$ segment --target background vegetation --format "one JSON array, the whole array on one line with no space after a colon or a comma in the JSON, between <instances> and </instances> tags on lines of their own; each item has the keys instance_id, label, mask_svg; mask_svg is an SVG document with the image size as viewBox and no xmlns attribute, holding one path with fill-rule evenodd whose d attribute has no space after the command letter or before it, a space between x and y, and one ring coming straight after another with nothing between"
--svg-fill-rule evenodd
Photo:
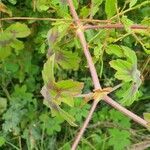
<instances>
[{"instance_id":1,"label":"background vegetation","mask_svg":"<svg viewBox=\"0 0 150 150\"><path fill-rule=\"evenodd\" d=\"M1 125L0 130L0 147L4 150L24 150L28 149L45 150L53 150L57 149L64 150L69 150L79 127L83 124L92 103L84 103L82 98L73 98L73 96L79 93L87 93L93 90L93 85L84 55L78 38L77 37L70 12L66 1L62 0L0 0L0 14L1 18L10 18L7 20L0 20L0 121ZM139 24L146 26L150 26L150 2L142 0L124 0L120 1L114 0L74 0L74 6L81 19L89 18L91 20L82 20L83 24L92 25L103 25L110 22L102 23L93 21L95 19L111 21L111 23L122 23L125 28L118 29L90 29L85 31L85 35L102 85L105 87L113 87L119 83L123 83L122 87L117 91L110 94L114 99L133 112L142 117L144 112L150 112L150 86L149 82L150 78L150 48L149 29L139 29L133 30L129 27L134 24ZM142 127L102 101L97 107L92 119L78 148L80 150L123 150L135 146L134 144L150 141L148 130ZM50 79L53 84L49 87L52 99L58 97L57 107L61 113L59 113L51 106L45 101L41 93L42 86L48 84ZM26 19L11 19L12 15L14 17L33 17ZM134 66L133 74L128 74L127 70L131 70ZM133 86L136 86L136 90L132 92ZM58 95L58 89L61 89L60 95ZM78 125L77 128L72 126Z\"/></svg>"}]
</instances>

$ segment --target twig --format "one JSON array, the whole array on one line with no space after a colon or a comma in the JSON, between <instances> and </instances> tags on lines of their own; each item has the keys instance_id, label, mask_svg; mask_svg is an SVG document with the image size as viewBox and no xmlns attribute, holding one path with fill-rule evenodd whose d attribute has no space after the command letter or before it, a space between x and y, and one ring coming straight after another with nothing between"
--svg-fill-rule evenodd
<instances>
[{"instance_id":1,"label":"twig","mask_svg":"<svg viewBox=\"0 0 150 150\"><path fill-rule=\"evenodd\" d=\"M88 25L84 26L84 28L85 30L90 29L100 29L102 28L107 29L105 28L110 29L115 28L120 29L124 28L124 25L119 23L117 23L115 24L101 25ZM148 29L149 27L148 26L144 26L138 25L134 24L136 25L133 25L129 28L134 29Z\"/></svg>"},{"instance_id":2,"label":"twig","mask_svg":"<svg viewBox=\"0 0 150 150\"><path fill-rule=\"evenodd\" d=\"M75 21L75 23L77 26L77 36L79 37L80 41L81 44L86 58L88 63L89 68L92 78L95 89L101 89L101 88L97 74L94 64L92 60L92 58L89 52L88 46L86 41L85 38L83 31L83 26L80 21L74 7L72 0L67 0L72 15ZM104 98L105 103L106 102L118 110L122 112L126 115L133 119L133 120L137 122L145 127L147 127L147 122L133 113L128 110L116 102L111 99L110 97L106 96ZM98 103L98 101L94 101L92 106L86 119L83 125L73 143L71 150L75 150L84 132L87 127L89 122L96 107Z\"/></svg>"},{"instance_id":3,"label":"twig","mask_svg":"<svg viewBox=\"0 0 150 150\"><path fill-rule=\"evenodd\" d=\"M115 18L128 12L136 9L141 7L150 3L150 1L144 1L144 2L135 6L125 10L126 11L122 11L116 15L111 18L110 20L115 19Z\"/></svg>"},{"instance_id":4,"label":"twig","mask_svg":"<svg viewBox=\"0 0 150 150\"><path fill-rule=\"evenodd\" d=\"M114 108L115 108L130 118L136 122L147 128L148 127L147 122L148 121L146 121L140 117L128 110L124 107L119 104L110 98L109 96L105 96L104 99L104 101L110 105Z\"/></svg>"},{"instance_id":5,"label":"twig","mask_svg":"<svg viewBox=\"0 0 150 150\"><path fill-rule=\"evenodd\" d=\"M67 19L59 18L46 18L32 17L11 17L7 18L0 18L0 21L4 21L15 20L35 20L39 21L37 20L42 21L72 21L70 22L80 20L82 22L86 22L101 23L108 23L112 22L109 20L105 20L91 19L78 19L80 18L76 19L78 20L72 19L65 18Z\"/></svg>"}]
</instances>

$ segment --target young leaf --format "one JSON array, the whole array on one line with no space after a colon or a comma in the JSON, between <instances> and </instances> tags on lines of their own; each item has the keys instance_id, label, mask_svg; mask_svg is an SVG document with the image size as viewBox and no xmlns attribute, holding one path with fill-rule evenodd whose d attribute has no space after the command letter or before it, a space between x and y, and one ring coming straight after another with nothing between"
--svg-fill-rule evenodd
<instances>
[{"instance_id":1,"label":"young leaf","mask_svg":"<svg viewBox=\"0 0 150 150\"><path fill-rule=\"evenodd\" d=\"M107 15L107 18L111 18L116 12L116 10L117 0L106 0L105 5L105 11Z\"/></svg>"},{"instance_id":2,"label":"young leaf","mask_svg":"<svg viewBox=\"0 0 150 150\"><path fill-rule=\"evenodd\" d=\"M49 57L47 61L44 65L42 73L42 76L45 84L52 83L55 81L54 76L54 64L55 54L53 54L53 55Z\"/></svg>"},{"instance_id":3,"label":"young leaf","mask_svg":"<svg viewBox=\"0 0 150 150\"><path fill-rule=\"evenodd\" d=\"M23 24L18 22L14 24L13 24L6 29L6 31L12 33L14 37L18 38L22 38L26 37L30 34L30 30L26 24Z\"/></svg>"}]
</instances>

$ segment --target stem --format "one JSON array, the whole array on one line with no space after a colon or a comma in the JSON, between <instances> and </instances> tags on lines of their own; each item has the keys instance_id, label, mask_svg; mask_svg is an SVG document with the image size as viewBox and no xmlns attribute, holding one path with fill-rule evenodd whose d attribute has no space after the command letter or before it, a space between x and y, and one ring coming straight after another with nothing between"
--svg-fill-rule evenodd
<instances>
[{"instance_id":1,"label":"stem","mask_svg":"<svg viewBox=\"0 0 150 150\"><path fill-rule=\"evenodd\" d=\"M85 30L90 29L98 29L101 28L99 29L104 28L106 29L107 27L108 29L115 28L120 29L124 28L124 25L119 23L115 23L117 24L102 25L88 25L84 26L84 28ZM135 25L137 24L133 25L129 28L134 29L148 29L149 27L148 26L146 27L147 26Z\"/></svg>"},{"instance_id":2,"label":"stem","mask_svg":"<svg viewBox=\"0 0 150 150\"><path fill-rule=\"evenodd\" d=\"M91 120L92 115L95 110L96 107L98 103L98 101L94 101L92 106L86 119L82 127L78 133L76 137L74 142L73 143L71 150L75 150L84 132L88 125L90 120Z\"/></svg>"},{"instance_id":3,"label":"stem","mask_svg":"<svg viewBox=\"0 0 150 150\"><path fill-rule=\"evenodd\" d=\"M128 12L136 9L141 7L150 3L150 1L144 1L144 2L135 6L125 10L126 11L122 11L116 15L111 18L110 20L115 19L115 18Z\"/></svg>"},{"instance_id":4,"label":"stem","mask_svg":"<svg viewBox=\"0 0 150 150\"><path fill-rule=\"evenodd\" d=\"M5 21L9 20L7 21L12 20L35 20L39 21L37 20L44 21L69 21L67 22L71 21L69 22L76 21L75 19L69 19L57 18L59 19L55 18L46 18L32 17L10 17L8 18L0 18L0 21ZM109 23L112 21L108 20L104 20L92 19L76 19L79 20L82 22L86 22L101 23Z\"/></svg>"},{"instance_id":5,"label":"stem","mask_svg":"<svg viewBox=\"0 0 150 150\"><path fill-rule=\"evenodd\" d=\"M114 108L115 108L124 114L129 117L136 122L147 128L148 127L147 122L148 121L146 121L135 114L128 110L124 107L119 104L113 100L108 96L105 96L104 99L105 102L109 104Z\"/></svg>"}]
</instances>

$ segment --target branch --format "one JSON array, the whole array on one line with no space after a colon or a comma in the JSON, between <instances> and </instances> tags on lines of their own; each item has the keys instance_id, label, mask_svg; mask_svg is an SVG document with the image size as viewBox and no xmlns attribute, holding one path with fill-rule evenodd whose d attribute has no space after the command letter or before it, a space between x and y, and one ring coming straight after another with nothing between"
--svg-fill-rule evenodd
<instances>
[{"instance_id":1,"label":"branch","mask_svg":"<svg viewBox=\"0 0 150 150\"><path fill-rule=\"evenodd\" d=\"M105 25L88 25L84 26L84 28L85 30L90 29L100 29L103 28L101 29L106 28L110 29L115 28L120 29L124 28L124 25L119 23L115 24L111 24ZM148 29L149 27L148 26L146 27L147 26L135 25L137 24L133 25L129 28L134 29Z\"/></svg>"},{"instance_id":2,"label":"branch","mask_svg":"<svg viewBox=\"0 0 150 150\"><path fill-rule=\"evenodd\" d=\"M77 21L74 19L69 19L65 18L67 19L59 18L45 18L41 17L43 18L37 17L9 17L7 18L0 18L0 21L4 21L15 20L35 20L39 21L37 20L44 21ZM109 23L112 21L108 20L104 20L92 19L76 19L79 20L82 22L86 22L99 23Z\"/></svg>"},{"instance_id":3,"label":"branch","mask_svg":"<svg viewBox=\"0 0 150 150\"><path fill-rule=\"evenodd\" d=\"M79 19L74 7L72 0L67 0L71 13L75 21L75 23L77 26L77 30L76 32L78 37L79 37L85 56L86 57L89 68L93 82L95 89L101 89L101 85L100 85L97 73L93 62L92 59L91 55L90 55L87 43L85 39L84 32L83 34L84 28L82 24ZM106 96L104 98L105 103L106 102L118 110L122 112L126 115L133 119L133 120L137 122L145 127L147 127L147 122L133 113L128 110L120 105L116 102L111 99L110 97ZM87 117L83 125L73 143L71 150L75 150L84 132L87 127L89 122L96 107L98 103L98 101L94 101Z\"/></svg>"}]
</instances>

